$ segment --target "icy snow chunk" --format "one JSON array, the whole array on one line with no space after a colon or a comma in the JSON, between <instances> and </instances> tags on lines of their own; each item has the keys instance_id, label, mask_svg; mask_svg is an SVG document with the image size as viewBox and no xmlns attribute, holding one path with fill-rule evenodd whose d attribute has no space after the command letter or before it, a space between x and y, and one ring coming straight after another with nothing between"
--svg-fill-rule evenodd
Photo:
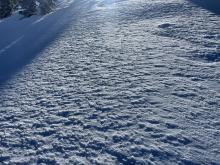
<instances>
[{"instance_id":1,"label":"icy snow chunk","mask_svg":"<svg viewBox=\"0 0 220 165\"><path fill-rule=\"evenodd\" d=\"M167 28L173 26L172 24L168 23L164 23L157 26L160 28Z\"/></svg>"}]
</instances>

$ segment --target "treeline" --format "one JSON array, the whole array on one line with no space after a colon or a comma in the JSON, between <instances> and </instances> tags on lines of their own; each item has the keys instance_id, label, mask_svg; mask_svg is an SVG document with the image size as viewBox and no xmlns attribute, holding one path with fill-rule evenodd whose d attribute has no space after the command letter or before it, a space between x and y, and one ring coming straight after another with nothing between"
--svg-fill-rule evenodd
<instances>
[{"instance_id":1,"label":"treeline","mask_svg":"<svg viewBox=\"0 0 220 165\"><path fill-rule=\"evenodd\" d=\"M49 13L53 9L55 5L57 0L0 0L0 18L4 18L10 16L13 12L18 10L20 14L21 14L26 17L29 17L36 14L45 14Z\"/></svg>"}]
</instances>

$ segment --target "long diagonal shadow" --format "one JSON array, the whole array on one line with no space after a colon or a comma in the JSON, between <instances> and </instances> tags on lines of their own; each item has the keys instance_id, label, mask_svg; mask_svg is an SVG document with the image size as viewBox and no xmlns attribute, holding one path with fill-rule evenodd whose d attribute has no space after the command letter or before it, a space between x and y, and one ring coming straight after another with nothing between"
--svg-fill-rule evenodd
<instances>
[{"instance_id":1,"label":"long diagonal shadow","mask_svg":"<svg viewBox=\"0 0 220 165\"><path fill-rule=\"evenodd\" d=\"M51 14L40 19L23 19L24 23L17 24L19 26L13 25L14 21L7 20L0 23L0 32L7 32L7 34L0 34L0 86L4 84L8 80L15 74L20 71L23 67L29 63L52 42L71 24L69 23L74 23L78 18L79 13L82 12L80 6L83 6L86 1L76 0L68 7L64 9L61 9ZM20 24L23 25L19 27Z\"/></svg>"},{"instance_id":2,"label":"long diagonal shadow","mask_svg":"<svg viewBox=\"0 0 220 165\"><path fill-rule=\"evenodd\" d=\"M218 15L220 15L220 0L188 0L199 6L212 12Z\"/></svg>"},{"instance_id":3,"label":"long diagonal shadow","mask_svg":"<svg viewBox=\"0 0 220 165\"><path fill-rule=\"evenodd\" d=\"M17 29L15 26L13 32L11 30L12 35L17 38L15 38L7 36L7 34L1 34L1 39L0 52L0 85L7 81L12 75L16 73L24 67L27 64L31 62L42 50L50 44L67 25L67 24L63 22L59 22L65 14L63 9L58 11L53 13L40 22L39 23L35 23L34 19L23 27L20 27L26 29ZM7 25L8 21L4 21L1 26L13 26L15 25ZM10 32L6 30L7 33L10 33Z\"/></svg>"}]
</instances>

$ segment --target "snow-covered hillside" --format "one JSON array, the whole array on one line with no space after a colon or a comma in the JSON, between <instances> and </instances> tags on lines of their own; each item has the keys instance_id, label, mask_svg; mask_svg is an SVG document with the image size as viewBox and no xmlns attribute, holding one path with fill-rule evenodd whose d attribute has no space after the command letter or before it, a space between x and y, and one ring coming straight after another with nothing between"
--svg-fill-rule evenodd
<instances>
[{"instance_id":1,"label":"snow-covered hillside","mask_svg":"<svg viewBox=\"0 0 220 165\"><path fill-rule=\"evenodd\" d=\"M0 75L1 79L0 92L0 164L124 164L151 165L164 164L170 165L175 164L186 165L207 164L218 165L220 161L220 16L188 1L182 0L75 0L71 2L60 4L65 6L44 17L36 16L26 19L19 20L17 15L0 22Z\"/></svg>"}]
</instances>

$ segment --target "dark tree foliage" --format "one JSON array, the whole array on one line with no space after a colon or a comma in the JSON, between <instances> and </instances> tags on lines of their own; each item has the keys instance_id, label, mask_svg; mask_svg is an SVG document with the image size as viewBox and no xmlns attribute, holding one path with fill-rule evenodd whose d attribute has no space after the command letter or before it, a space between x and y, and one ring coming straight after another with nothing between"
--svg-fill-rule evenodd
<instances>
[{"instance_id":1,"label":"dark tree foliage","mask_svg":"<svg viewBox=\"0 0 220 165\"><path fill-rule=\"evenodd\" d=\"M7 17L11 15L13 11L17 10L19 7L19 13L25 16L25 17L29 17L38 13L41 14L46 14L52 11L52 10L55 6L56 2L56 0L0 0L0 18L4 18Z\"/></svg>"},{"instance_id":2,"label":"dark tree foliage","mask_svg":"<svg viewBox=\"0 0 220 165\"><path fill-rule=\"evenodd\" d=\"M12 12L12 8L11 1L9 0L0 0L0 18L2 18L10 16Z\"/></svg>"},{"instance_id":3,"label":"dark tree foliage","mask_svg":"<svg viewBox=\"0 0 220 165\"><path fill-rule=\"evenodd\" d=\"M38 0L38 1L40 5L39 4L41 14L46 14L50 12L54 7L55 5L55 1L53 0Z\"/></svg>"},{"instance_id":4,"label":"dark tree foliage","mask_svg":"<svg viewBox=\"0 0 220 165\"><path fill-rule=\"evenodd\" d=\"M23 10L19 12L21 13L19 14L25 15L23 16L29 17L37 13L36 2L36 0L21 0L19 3L21 7Z\"/></svg>"}]
</instances>

